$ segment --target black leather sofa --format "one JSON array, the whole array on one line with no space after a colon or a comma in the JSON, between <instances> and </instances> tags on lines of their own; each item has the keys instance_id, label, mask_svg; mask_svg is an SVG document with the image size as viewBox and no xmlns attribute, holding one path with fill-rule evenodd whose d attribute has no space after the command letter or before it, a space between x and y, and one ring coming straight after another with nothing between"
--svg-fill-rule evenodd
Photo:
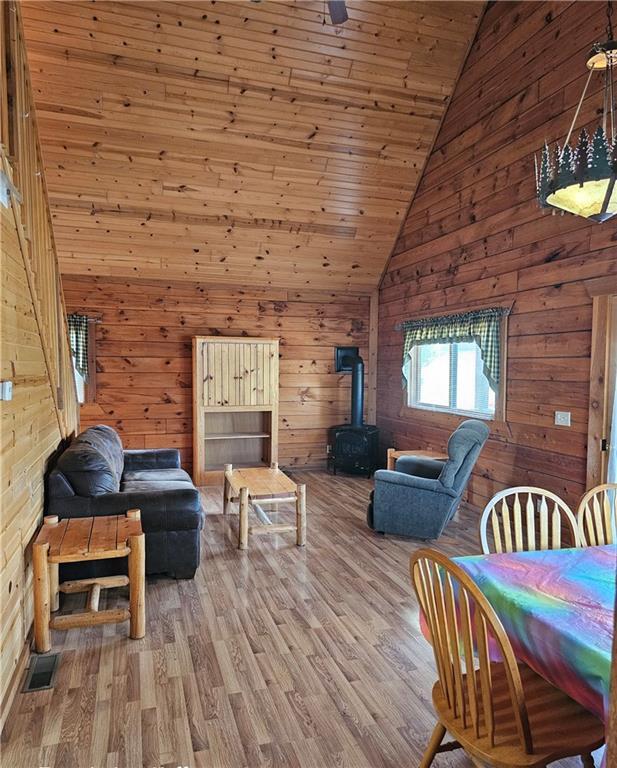
<instances>
[{"instance_id":1,"label":"black leather sofa","mask_svg":"<svg viewBox=\"0 0 617 768\"><path fill-rule=\"evenodd\" d=\"M164 574L177 578L192 578L200 560L200 533L204 516L198 491L187 472L181 469L179 453L176 449L124 450L118 434L110 427L101 425L85 429L60 456L48 479L45 513L65 518L120 514L131 508L139 508L146 541L146 571L147 575ZM63 577L70 578L99 575L116 570L125 563L102 561L65 567Z\"/></svg>"}]
</instances>

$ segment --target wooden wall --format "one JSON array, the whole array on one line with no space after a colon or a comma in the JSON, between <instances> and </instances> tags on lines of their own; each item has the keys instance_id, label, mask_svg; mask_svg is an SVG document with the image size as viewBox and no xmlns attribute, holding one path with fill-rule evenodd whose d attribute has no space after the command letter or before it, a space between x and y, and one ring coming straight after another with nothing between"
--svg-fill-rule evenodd
<instances>
[{"instance_id":1,"label":"wooden wall","mask_svg":"<svg viewBox=\"0 0 617 768\"><path fill-rule=\"evenodd\" d=\"M48 463L63 439L77 428L78 414L66 333L65 313L59 283L59 271L54 249L37 140L36 124L25 64L18 13L13 2L0 5L0 97L2 111L0 165L23 196L21 205L12 194L7 205L0 203L0 226L2 293L0 316L0 380L13 382L13 398L0 403L2 436L0 462L0 728L8 711L10 701L27 655L27 641L33 614L31 544L42 517L44 494L44 476ZM7 71L5 53L11 62L11 71Z\"/></svg>"},{"instance_id":2,"label":"wooden wall","mask_svg":"<svg viewBox=\"0 0 617 768\"><path fill-rule=\"evenodd\" d=\"M394 330L397 321L475 307L512 304L508 344L506 423L491 423L492 437L481 457L470 487L470 502L480 507L495 491L512 484L540 485L558 493L574 504L585 487L586 444L592 310L583 280L617 273L614 221L598 225L570 215L554 216L540 210L535 200L534 155L545 141L564 140L586 77L586 53L594 41L603 38L605 6L598 3L570 2L499 2L488 6L396 246L380 291L379 420L385 441L401 448L428 445L441 448L460 418L419 411L401 412L403 396L401 387L402 333ZM584 104L580 125L596 120L601 101L597 80ZM554 427L554 410L572 411L571 428Z\"/></svg>"},{"instance_id":3,"label":"wooden wall","mask_svg":"<svg viewBox=\"0 0 617 768\"><path fill-rule=\"evenodd\" d=\"M104 422L118 429L127 448L178 447L188 468L192 461L192 441L191 336L218 334L280 337L280 414L279 459L282 466L323 466L326 454L326 428L349 419L350 401L350 376L333 372L334 347L338 345L358 345L368 364L369 297L267 289L228 289L197 284L64 276L63 285L69 309L101 318L97 328L97 403L81 406L82 427Z\"/></svg>"}]
</instances>

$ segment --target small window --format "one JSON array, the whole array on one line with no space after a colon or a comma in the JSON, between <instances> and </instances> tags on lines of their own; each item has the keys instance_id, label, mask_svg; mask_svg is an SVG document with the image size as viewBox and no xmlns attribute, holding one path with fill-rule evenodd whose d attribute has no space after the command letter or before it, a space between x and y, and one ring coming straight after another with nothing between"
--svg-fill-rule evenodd
<instances>
[{"instance_id":1,"label":"small window","mask_svg":"<svg viewBox=\"0 0 617 768\"><path fill-rule=\"evenodd\" d=\"M78 402L82 404L96 402L96 329L94 319L82 315L72 314L67 317L69 328L69 337L71 346L73 370Z\"/></svg>"},{"instance_id":2,"label":"small window","mask_svg":"<svg viewBox=\"0 0 617 768\"><path fill-rule=\"evenodd\" d=\"M75 357L73 354L72 359L74 376L76 387L77 397L79 404L84 404L86 401L87 379L78 369L76 365Z\"/></svg>"},{"instance_id":3,"label":"small window","mask_svg":"<svg viewBox=\"0 0 617 768\"><path fill-rule=\"evenodd\" d=\"M407 404L411 407L454 412L491 418L495 417L497 393L486 376L480 348L473 340L462 342L417 344L410 352L407 361L405 376L408 383L407 394Z\"/></svg>"}]
</instances>

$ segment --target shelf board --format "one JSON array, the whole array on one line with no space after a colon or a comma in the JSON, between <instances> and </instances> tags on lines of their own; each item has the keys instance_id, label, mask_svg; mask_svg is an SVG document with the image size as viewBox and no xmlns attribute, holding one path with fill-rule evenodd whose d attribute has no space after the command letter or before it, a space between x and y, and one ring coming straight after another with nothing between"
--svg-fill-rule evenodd
<instances>
[{"instance_id":1,"label":"shelf board","mask_svg":"<svg viewBox=\"0 0 617 768\"><path fill-rule=\"evenodd\" d=\"M213 440L244 439L250 439L269 438L271 433L265 432L231 432L229 433L214 433L206 434L203 438L207 441Z\"/></svg>"},{"instance_id":2,"label":"shelf board","mask_svg":"<svg viewBox=\"0 0 617 768\"><path fill-rule=\"evenodd\" d=\"M233 464L233 469L263 468L270 467L270 464L264 461L256 460L257 461L241 462L228 462ZM222 474L224 470L225 464L222 463L206 466L205 470L205 474Z\"/></svg>"},{"instance_id":3,"label":"shelf board","mask_svg":"<svg viewBox=\"0 0 617 768\"><path fill-rule=\"evenodd\" d=\"M270 413L274 411L275 407L274 405L240 405L236 406L224 405L219 405L201 406L200 410L201 410L205 413L236 413L259 412Z\"/></svg>"}]
</instances>

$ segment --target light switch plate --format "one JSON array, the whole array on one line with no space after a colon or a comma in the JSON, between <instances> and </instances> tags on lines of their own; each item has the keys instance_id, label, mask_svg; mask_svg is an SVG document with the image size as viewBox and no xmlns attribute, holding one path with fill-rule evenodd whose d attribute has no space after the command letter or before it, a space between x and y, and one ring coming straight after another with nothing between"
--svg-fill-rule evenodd
<instances>
[{"instance_id":1,"label":"light switch plate","mask_svg":"<svg viewBox=\"0 0 617 768\"><path fill-rule=\"evenodd\" d=\"M13 390L13 381L8 380L0 382L0 400L7 401L12 400Z\"/></svg>"},{"instance_id":2,"label":"light switch plate","mask_svg":"<svg viewBox=\"0 0 617 768\"><path fill-rule=\"evenodd\" d=\"M571 426L571 413L564 411L555 411L555 417L554 421L555 425L562 426L567 426L567 427Z\"/></svg>"}]
</instances>

